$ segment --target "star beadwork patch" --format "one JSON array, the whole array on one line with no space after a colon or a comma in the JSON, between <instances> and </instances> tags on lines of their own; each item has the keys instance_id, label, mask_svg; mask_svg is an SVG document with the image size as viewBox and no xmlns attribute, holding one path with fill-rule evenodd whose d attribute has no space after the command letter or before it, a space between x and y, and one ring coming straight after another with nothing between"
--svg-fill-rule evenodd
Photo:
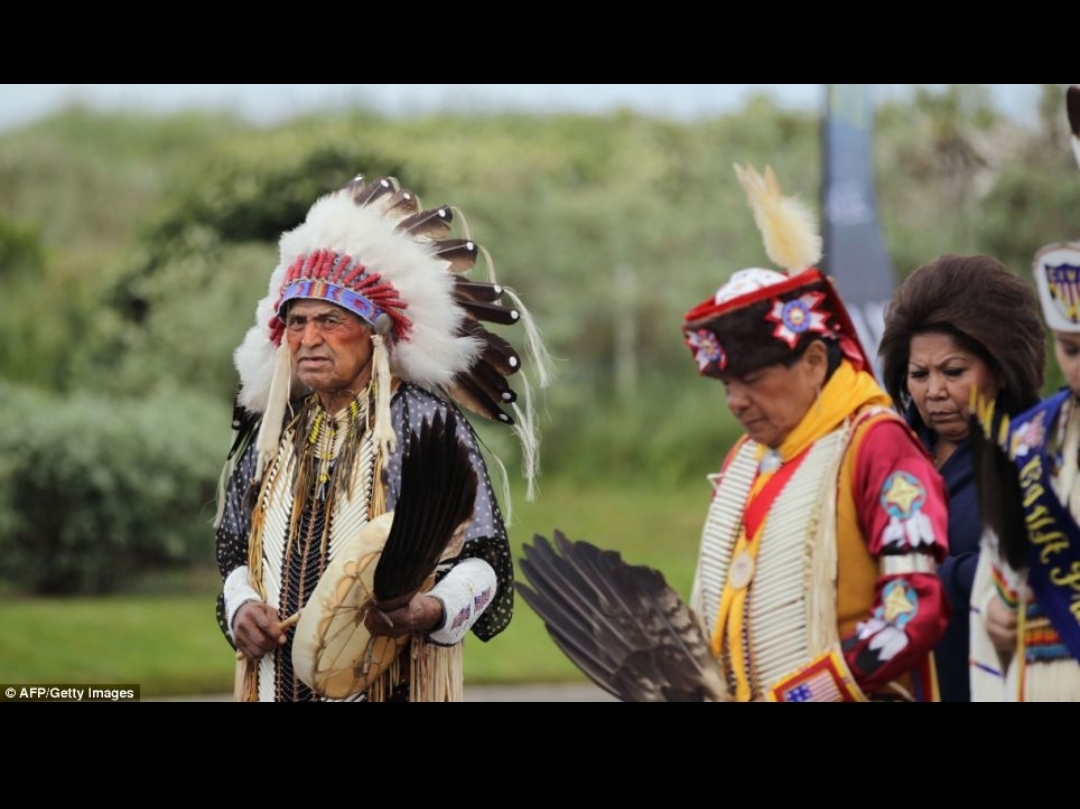
<instances>
[{"instance_id":1,"label":"star beadwork patch","mask_svg":"<svg viewBox=\"0 0 1080 809\"><path fill-rule=\"evenodd\" d=\"M890 517L901 520L907 520L920 511L926 499L926 491L921 481L909 472L897 471L890 475L883 485L879 501Z\"/></svg>"},{"instance_id":2,"label":"star beadwork patch","mask_svg":"<svg viewBox=\"0 0 1080 809\"><path fill-rule=\"evenodd\" d=\"M704 370L711 365L715 365L717 369L724 370L727 364L727 357L715 334L707 329L699 329L693 332L687 332L686 337L687 344L693 351L699 372Z\"/></svg>"},{"instance_id":3,"label":"star beadwork patch","mask_svg":"<svg viewBox=\"0 0 1080 809\"><path fill-rule=\"evenodd\" d=\"M887 583L882 591L882 602L876 612L876 616L887 624L901 628L916 615L918 607L918 597L913 588L905 580L894 580Z\"/></svg>"},{"instance_id":4,"label":"star beadwork patch","mask_svg":"<svg viewBox=\"0 0 1080 809\"><path fill-rule=\"evenodd\" d=\"M773 336L785 342L788 346L793 348L803 332L828 333L827 322L828 313L816 309L825 298L824 294L811 292L789 301L774 301L773 308L765 317L777 324L773 332Z\"/></svg>"}]
</instances>

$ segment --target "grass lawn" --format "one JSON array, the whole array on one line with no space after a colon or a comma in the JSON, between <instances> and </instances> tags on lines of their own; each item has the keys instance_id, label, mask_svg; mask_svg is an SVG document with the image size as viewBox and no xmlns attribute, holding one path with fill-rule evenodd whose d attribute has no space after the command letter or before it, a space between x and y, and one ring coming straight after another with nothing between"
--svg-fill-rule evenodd
<instances>
[{"instance_id":1,"label":"grass lawn","mask_svg":"<svg viewBox=\"0 0 1080 809\"><path fill-rule=\"evenodd\" d=\"M216 571L202 571L130 594L98 598L42 599L6 595L0 603L0 683L140 684L143 698L232 691L234 657L215 622ZM521 558L520 546L538 533L550 538L556 527L573 539L620 551L626 561L661 569L670 585L685 597L691 584L699 534L710 494L703 476L700 485L671 490L640 485L627 489L607 485L593 486L546 480L533 504L516 491L510 532L515 559ZM525 602L518 597L513 622L505 632L485 644L471 636L466 640L465 669L467 682L478 684L579 681L585 677L563 656Z\"/></svg>"}]
</instances>

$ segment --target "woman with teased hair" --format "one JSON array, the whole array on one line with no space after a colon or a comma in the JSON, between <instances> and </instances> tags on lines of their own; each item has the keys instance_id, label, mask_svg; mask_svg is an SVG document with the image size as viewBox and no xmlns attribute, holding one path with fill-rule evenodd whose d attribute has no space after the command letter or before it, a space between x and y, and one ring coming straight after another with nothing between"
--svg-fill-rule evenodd
<instances>
[{"instance_id":1,"label":"woman with teased hair","mask_svg":"<svg viewBox=\"0 0 1080 809\"><path fill-rule=\"evenodd\" d=\"M1015 415L1038 402L1044 374L1046 349L1039 304L1033 289L996 259L990 256L945 254L916 269L895 291L885 313L885 330L879 347L884 385L930 453L949 493L948 539L950 551L939 572L953 610L948 627L934 654L942 701L970 702L969 669L969 604L979 556L981 521L969 440L969 406L973 386L986 401L994 400L999 411Z\"/></svg>"}]
</instances>

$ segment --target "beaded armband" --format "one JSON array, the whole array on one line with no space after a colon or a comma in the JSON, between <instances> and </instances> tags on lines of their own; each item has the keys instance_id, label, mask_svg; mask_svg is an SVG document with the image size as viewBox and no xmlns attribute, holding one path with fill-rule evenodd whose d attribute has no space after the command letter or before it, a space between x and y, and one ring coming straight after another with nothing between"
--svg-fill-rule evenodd
<instances>
[{"instance_id":1,"label":"beaded armband","mask_svg":"<svg viewBox=\"0 0 1080 809\"><path fill-rule=\"evenodd\" d=\"M251 601L262 601L261 597L251 584L249 568L246 564L234 569L226 578L223 588L226 626L230 640L236 641L233 637L233 623L237 614L242 606Z\"/></svg>"}]
</instances>

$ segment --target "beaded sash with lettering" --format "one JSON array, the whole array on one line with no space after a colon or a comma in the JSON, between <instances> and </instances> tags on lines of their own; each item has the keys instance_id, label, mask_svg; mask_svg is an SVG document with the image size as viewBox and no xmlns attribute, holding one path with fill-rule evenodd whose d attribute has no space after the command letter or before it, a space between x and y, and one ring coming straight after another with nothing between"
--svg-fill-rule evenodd
<instances>
[{"instance_id":1,"label":"beaded sash with lettering","mask_svg":"<svg viewBox=\"0 0 1080 809\"><path fill-rule=\"evenodd\" d=\"M837 549L836 544L836 488L840 466L852 431L849 419L841 427L817 440L769 510L748 595L747 624L744 629L752 671L747 673L756 696L765 688L829 649L839 650L836 604ZM715 491L703 531L692 605L705 624L706 636L712 636L733 553L741 532L743 510L757 472L756 443L747 441L726 469Z\"/></svg>"},{"instance_id":2,"label":"beaded sash with lettering","mask_svg":"<svg viewBox=\"0 0 1080 809\"><path fill-rule=\"evenodd\" d=\"M1025 516L1030 541L1028 583L1050 623L1057 632L1073 657L1080 661L1080 528L1055 492L1051 472L1053 464L1049 450L1049 441L1034 441L1034 434L1046 435L1058 416L1062 405L1072 394L1066 389L1014 419L1010 430L1016 464L1019 470ZM1065 458L1063 463L1076 464L1077 458Z\"/></svg>"}]
</instances>

